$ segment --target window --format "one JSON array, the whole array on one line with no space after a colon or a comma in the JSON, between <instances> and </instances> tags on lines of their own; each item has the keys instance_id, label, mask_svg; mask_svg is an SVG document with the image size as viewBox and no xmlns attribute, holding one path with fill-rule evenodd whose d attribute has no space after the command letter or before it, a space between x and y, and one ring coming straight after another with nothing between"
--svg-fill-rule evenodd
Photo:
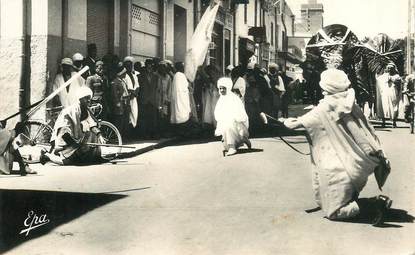
<instances>
[{"instance_id":1,"label":"window","mask_svg":"<svg viewBox=\"0 0 415 255\"><path fill-rule=\"evenodd\" d=\"M271 45L274 45L274 25L272 21L271 24Z\"/></svg>"}]
</instances>

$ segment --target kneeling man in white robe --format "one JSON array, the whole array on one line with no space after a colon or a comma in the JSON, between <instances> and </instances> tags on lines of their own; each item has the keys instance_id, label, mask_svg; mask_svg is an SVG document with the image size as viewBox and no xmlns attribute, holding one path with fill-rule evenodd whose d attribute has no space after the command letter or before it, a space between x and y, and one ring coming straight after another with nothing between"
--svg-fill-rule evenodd
<instances>
[{"instance_id":1,"label":"kneeling man in white robe","mask_svg":"<svg viewBox=\"0 0 415 255\"><path fill-rule=\"evenodd\" d=\"M372 200L358 199L359 194L366 184L369 176L374 173L380 189L385 182L390 170L389 162L385 157L378 138L369 122L355 102L355 93L351 86L347 76L343 71L335 69L328 69L321 74L320 84L324 97L314 109L299 118L289 118L284 121L284 125L292 129L304 127L308 134L310 140L312 171L312 183L316 202L330 220L337 220L351 218L357 216L368 216L370 221L374 226L382 223L385 212L391 205L391 200L385 196L378 196Z\"/></svg>"},{"instance_id":2,"label":"kneeling man in white robe","mask_svg":"<svg viewBox=\"0 0 415 255\"><path fill-rule=\"evenodd\" d=\"M236 149L244 144L251 148L251 144L248 138L249 136L248 130L249 126L248 117L243 104L239 97L231 91L233 84L232 80L229 78L220 78L217 83L218 89L219 87L220 97L216 105L214 115L217 122L217 127L215 133L216 136L222 136L223 146L227 156L233 155L237 153Z\"/></svg>"}]
</instances>

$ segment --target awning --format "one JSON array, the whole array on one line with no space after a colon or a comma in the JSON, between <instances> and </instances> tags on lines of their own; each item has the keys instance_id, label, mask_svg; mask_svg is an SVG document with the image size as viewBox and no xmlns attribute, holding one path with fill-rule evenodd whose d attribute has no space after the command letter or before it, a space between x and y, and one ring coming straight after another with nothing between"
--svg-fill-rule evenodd
<instances>
[{"instance_id":1,"label":"awning","mask_svg":"<svg viewBox=\"0 0 415 255\"><path fill-rule=\"evenodd\" d=\"M265 26L260 26L262 27L252 27L248 29L248 35L250 35L254 37L254 41L257 43L261 43L266 42L266 31Z\"/></svg>"},{"instance_id":2,"label":"awning","mask_svg":"<svg viewBox=\"0 0 415 255\"><path fill-rule=\"evenodd\" d=\"M280 58L288 61L294 64L299 64L303 63L303 60L299 57L289 52L278 52L278 58Z\"/></svg>"}]
</instances>

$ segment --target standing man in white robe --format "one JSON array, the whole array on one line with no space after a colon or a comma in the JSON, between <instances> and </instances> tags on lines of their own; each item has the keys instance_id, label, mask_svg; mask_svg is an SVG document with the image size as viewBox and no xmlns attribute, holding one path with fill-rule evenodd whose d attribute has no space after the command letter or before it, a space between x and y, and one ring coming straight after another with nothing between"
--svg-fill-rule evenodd
<instances>
[{"instance_id":1,"label":"standing man in white robe","mask_svg":"<svg viewBox=\"0 0 415 255\"><path fill-rule=\"evenodd\" d=\"M320 84L324 97L316 107L304 115L298 118L289 118L284 121L284 125L291 129L304 127L309 135L310 142L314 196L317 203L329 220L340 220L360 216L373 216L369 219L373 225L380 225L383 221L384 214L391 205L392 201L385 196L378 196L370 202L357 197L366 184L369 175L374 173L380 189L384 185L390 169L389 162L385 157L379 141L373 129L355 101L355 94L353 89L349 89L350 83L346 74L342 71L335 69L328 69L321 74Z\"/></svg>"},{"instance_id":2,"label":"standing man in white robe","mask_svg":"<svg viewBox=\"0 0 415 255\"><path fill-rule=\"evenodd\" d=\"M134 59L132 56L128 56L124 58L123 64L127 71L126 74L127 74L124 79L123 79L127 86L128 93L130 97L130 106L129 119L129 123L134 129L137 125L138 115L138 104L137 99L139 88L139 84L138 79L136 73L133 68Z\"/></svg>"},{"instance_id":3,"label":"standing man in white robe","mask_svg":"<svg viewBox=\"0 0 415 255\"><path fill-rule=\"evenodd\" d=\"M176 72L174 76L172 85L171 94L171 111L170 122L173 124L181 124L186 122L190 119L191 113L190 99L189 92L189 84L186 77L184 73L184 65L181 61L175 64Z\"/></svg>"},{"instance_id":4,"label":"standing man in white robe","mask_svg":"<svg viewBox=\"0 0 415 255\"><path fill-rule=\"evenodd\" d=\"M78 92L81 87L86 86L85 81L82 77L78 77L69 85L58 94L59 100L61 105L65 108L78 102ZM73 61L69 58L63 58L61 61L61 66L62 72L57 74L54 81L53 86L53 90L55 91L74 75L77 74L72 70L74 69L73 65Z\"/></svg>"},{"instance_id":5,"label":"standing man in white robe","mask_svg":"<svg viewBox=\"0 0 415 255\"><path fill-rule=\"evenodd\" d=\"M220 93L220 97L216 105L214 113L217 124L215 135L218 136L222 136L222 140L225 151L227 151L226 156L230 156L237 153L237 148L245 144L251 149L251 144L248 138L249 134L248 130L249 126L249 120L243 104L239 97L231 91L233 86L233 83L231 79L225 77L218 80L217 85Z\"/></svg>"},{"instance_id":6,"label":"standing man in white robe","mask_svg":"<svg viewBox=\"0 0 415 255\"><path fill-rule=\"evenodd\" d=\"M393 63L389 63L386 68L386 72L376 78L377 88L377 117L382 119L382 125L385 126L385 118L391 119L393 123L393 127L396 127L396 120L398 116L399 102L399 94L400 88L402 81L396 70L396 65Z\"/></svg>"}]
</instances>

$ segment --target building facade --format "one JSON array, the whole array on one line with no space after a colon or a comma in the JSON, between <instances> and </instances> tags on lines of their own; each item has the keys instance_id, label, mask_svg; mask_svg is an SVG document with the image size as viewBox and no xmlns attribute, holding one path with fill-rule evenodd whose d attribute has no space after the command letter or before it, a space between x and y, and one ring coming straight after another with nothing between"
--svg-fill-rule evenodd
<instances>
[{"instance_id":1,"label":"building facade","mask_svg":"<svg viewBox=\"0 0 415 255\"><path fill-rule=\"evenodd\" d=\"M303 34L313 35L324 26L324 20L323 16L324 12L323 4L317 2L317 0L308 0L308 4L302 4L301 7L301 22L298 24L297 29L298 33Z\"/></svg>"},{"instance_id":2,"label":"building facade","mask_svg":"<svg viewBox=\"0 0 415 255\"><path fill-rule=\"evenodd\" d=\"M87 45L94 42L97 46L97 57L101 58L109 53L117 55L121 58L131 54L138 62L150 58L168 59L175 62L183 61L193 32L204 11L210 4L210 0L31 0L0 0L0 59L3 69L0 73L0 82L4 91L8 96L0 101L0 106L3 110L2 119L50 94L53 81L58 71L60 60L64 57L70 57L77 52L87 56ZM221 73L229 65L245 64L253 60L262 67L267 67L270 62L280 62L288 48L288 35L294 34L294 16L284 0L277 4L272 0L223 0L216 17L211 42L205 63L215 65ZM46 113L44 108L34 118L45 119Z\"/></svg>"},{"instance_id":3,"label":"building facade","mask_svg":"<svg viewBox=\"0 0 415 255\"><path fill-rule=\"evenodd\" d=\"M77 52L87 56L87 45L94 42L97 46L97 57L101 58L107 54L115 54L122 58L128 55L133 55L138 60L157 57L170 59L174 61L184 61L186 49L194 28L194 11L195 1L183 0L160 0L154 1L136 0L0 0L0 60L5 68L0 74L0 82L4 90L9 96L0 102L0 107L4 110L1 119L43 98L51 93L53 80L58 70L60 60L64 57L70 57ZM39 111L34 118L45 119L46 111Z\"/></svg>"}]
</instances>

